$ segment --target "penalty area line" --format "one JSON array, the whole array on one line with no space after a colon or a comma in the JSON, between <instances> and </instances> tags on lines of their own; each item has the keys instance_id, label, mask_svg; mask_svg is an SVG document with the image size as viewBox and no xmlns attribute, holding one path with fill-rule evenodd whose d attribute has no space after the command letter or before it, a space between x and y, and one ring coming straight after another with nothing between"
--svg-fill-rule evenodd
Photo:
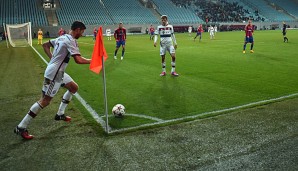
<instances>
[{"instance_id":1,"label":"penalty area line","mask_svg":"<svg viewBox=\"0 0 298 171\"><path fill-rule=\"evenodd\" d=\"M107 133L109 131L107 130L106 129L106 122L100 117L99 116L97 112L78 94L80 93L75 93L74 95L85 108L92 116L102 127ZM43 61L48 65L48 63L38 51L32 46L31 46L32 48ZM108 124L108 129L111 130L111 128Z\"/></svg>"},{"instance_id":2,"label":"penalty area line","mask_svg":"<svg viewBox=\"0 0 298 171\"><path fill-rule=\"evenodd\" d=\"M291 94L279 97L266 100L258 101L259 102L254 102L242 105L215 111L207 112L202 113L190 116L174 119L161 121L155 123L151 123L145 124L139 126L127 128L125 128L114 130L112 130L108 133L119 133L132 130L149 127L150 126L155 126L163 124L169 123L186 120L191 119L195 119L199 117L214 114L219 114L228 112L232 112L240 109L244 109L258 106L276 102L283 100L289 99L298 96L298 93L293 93L295 94Z\"/></svg>"}]
</instances>

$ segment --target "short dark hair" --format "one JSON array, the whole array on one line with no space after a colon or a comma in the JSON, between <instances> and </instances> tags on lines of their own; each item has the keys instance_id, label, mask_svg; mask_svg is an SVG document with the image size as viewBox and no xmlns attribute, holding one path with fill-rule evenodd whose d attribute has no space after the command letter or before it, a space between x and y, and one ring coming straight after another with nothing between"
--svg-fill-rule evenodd
<instances>
[{"instance_id":1,"label":"short dark hair","mask_svg":"<svg viewBox=\"0 0 298 171\"><path fill-rule=\"evenodd\" d=\"M71 26L71 30L76 30L78 28L85 30L86 28L85 24L82 22L78 21L74 21L72 25Z\"/></svg>"}]
</instances>

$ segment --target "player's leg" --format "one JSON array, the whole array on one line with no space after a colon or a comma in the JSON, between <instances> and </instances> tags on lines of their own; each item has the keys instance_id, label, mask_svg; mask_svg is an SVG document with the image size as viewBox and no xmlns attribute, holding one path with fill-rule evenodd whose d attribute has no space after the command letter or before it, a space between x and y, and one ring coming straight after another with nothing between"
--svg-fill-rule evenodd
<instances>
[{"instance_id":1,"label":"player's leg","mask_svg":"<svg viewBox=\"0 0 298 171\"><path fill-rule=\"evenodd\" d=\"M194 38L194 42L195 40L198 36L198 32Z\"/></svg>"},{"instance_id":2,"label":"player's leg","mask_svg":"<svg viewBox=\"0 0 298 171\"><path fill-rule=\"evenodd\" d=\"M160 48L161 63L162 65L162 74L161 72L160 76L165 76L166 74L166 64L165 60L166 48L165 47L161 45Z\"/></svg>"},{"instance_id":3,"label":"player's leg","mask_svg":"<svg viewBox=\"0 0 298 171\"><path fill-rule=\"evenodd\" d=\"M172 68L171 69L171 75L174 76L178 76L180 75L176 73L175 69L176 65L176 61L175 48L172 46L170 46L169 49L168 49L172 59L171 64Z\"/></svg>"},{"instance_id":4,"label":"player's leg","mask_svg":"<svg viewBox=\"0 0 298 171\"><path fill-rule=\"evenodd\" d=\"M120 41L116 41L116 48L114 54L114 59L117 59L117 53L120 46Z\"/></svg>"},{"instance_id":5,"label":"player's leg","mask_svg":"<svg viewBox=\"0 0 298 171\"><path fill-rule=\"evenodd\" d=\"M68 91L64 92L66 93L64 94L61 102L57 113L55 117L55 120L59 120L70 121L71 119L71 117L67 116L64 115L66 107L67 107L72 98L73 94L74 94L78 91L78 87L77 83L73 81L73 80L69 75L65 73L64 75L63 84L61 86L67 89Z\"/></svg>"},{"instance_id":6,"label":"player's leg","mask_svg":"<svg viewBox=\"0 0 298 171\"><path fill-rule=\"evenodd\" d=\"M199 41L201 42L202 37L202 33L200 33L199 36Z\"/></svg>"},{"instance_id":7,"label":"player's leg","mask_svg":"<svg viewBox=\"0 0 298 171\"><path fill-rule=\"evenodd\" d=\"M250 42L249 40L250 44L251 42L250 53L254 53L253 49L254 45L254 42L253 37L250 37Z\"/></svg>"},{"instance_id":8,"label":"player's leg","mask_svg":"<svg viewBox=\"0 0 298 171\"><path fill-rule=\"evenodd\" d=\"M33 138L33 136L29 134L27 128L33 118L35 118L40 111L44 108L49 105L52 99L58 91L60 87L61 83L57 83L48 79L45 78L42 90L43 93L41 99L35 103L31 106L29 111L25 116L23 119L15 129L14 132L22 136L22 138L29 140Z\"/></svg>"},{"instance_id":9,"label":"player's leg","mask_svg":"<svg viewBox=\"0 0 298 171\"><path fill-rule=\"evenodd\" d=\"M245 38L243 48L243 53L246 53L245 49L246 51L246 46L248 42L248 38L246 36Z\"/></svg>"},{"instance_id":10,"label":"player's leg","mask_svg":"<svg viewBox=\"0 0 298 171\"><path fill-rule=\"evenodd\" d=\"M123 60L125 52L125 41L123 41L122 44L122 53L121 60Z\"/></svg>"}]
</instances>

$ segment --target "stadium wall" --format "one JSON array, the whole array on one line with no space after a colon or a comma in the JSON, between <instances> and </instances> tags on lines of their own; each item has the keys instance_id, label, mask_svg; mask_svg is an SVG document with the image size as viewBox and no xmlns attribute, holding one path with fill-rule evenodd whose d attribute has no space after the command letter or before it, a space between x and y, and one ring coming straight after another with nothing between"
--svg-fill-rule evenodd
<instances>
[{"instance_id":1,"label":"stadium wall","mask_svg":"<svg viewBox=\"0 0 298 171\"><path fill-rule=\"evenodd\" d=\"M61 28L65 29L66 31L70 29L70 26L45 26L43 27L32 27L32 32L36 32L37 34L38 29L41 28L44 34L48 31L50 33L50 37L57 37L58 35L58 30ZM138 24L132 25L134 24L129 25L125 25L125 23L124 22L124 26L128 31L128 33L144 34L146 33L146 29L150 27L151 24ZM254 25L257 26L257 30L272 29L272 27L276 28L277 29L281 29L282 27L282 23L278 22L253 22ZM93 29L99 27L99 25L87 25L87 28L84 34L86 36L93 35ZM230 22L232 23L208 23L207 25L211 24L214 25L214 24L221 25L246 25L246 23L234 23ZM112 30L116 29L119 25L104 25L103 28L103 34L108 27ZM192 26L195 28L197 27L199 23L194 23L192 24L173 24L173 26ZM289 24L291 28L298 28L298 21L296 22L287 22L288 26ZM0 32L3 32L3 26L0 27ZM160 24L152 24L155 28ZM203 23L201 24L205 24L207 23Z\"/></svg>"}]
</instances>

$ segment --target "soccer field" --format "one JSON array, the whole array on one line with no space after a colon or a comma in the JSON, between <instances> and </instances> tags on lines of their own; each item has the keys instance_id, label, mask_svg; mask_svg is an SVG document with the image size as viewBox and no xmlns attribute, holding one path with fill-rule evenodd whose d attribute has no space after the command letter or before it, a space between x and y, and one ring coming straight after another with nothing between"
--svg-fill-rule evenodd
<instances>
[{"instance_id":1,"label":"soccer field","mask_svg":"<svg viewBox=\"0 0 298 171\"><path fill-rule=\"evenodd\" d=\"M288 31L289 43L283 43L283 38L280 30L274 31L256 31L254 35L255 44L254 49L255 53L249 53L250 44L248 44L246 54L242 54L244 32L218 32L215 40L210 40L207 32L203 34L202 42L193 41L194 34L189 38L188 33L176 35L178 46L176 64L176 71L180 74L179 78L170 76L170 55L166 56L168 76L160 78L161 66L161 61L159 53L159 47L154 48L153 43L147 35L132 35L127 37L125 58L120 62L121 48L118 53L118 60L114 60L113 55L116 42L105 39L105 46L109 56L106 62L106 69L108 104L110 116L109 123L113 130L124 130L128 128L136 129L140 127L160 124L171 123L219 114L235 107L251 104L250 106L262 105L264 101L281 97L298 93L297 65L298 61L296 49L298 44L298 31L294 30ZM104 119L103 85L101 76L90 71L88 65L76 65L72 59L66 71L80 86L79 93L92 108ZM78 39L81 53L84 57L91 58L94 42L90 36ZM122 118L114 118L111 113L112 106L119 103L123 104L126 108L126 116ZM34 43L34 47L46 58L41 47Z\"/></svg>"}]
</instances>

